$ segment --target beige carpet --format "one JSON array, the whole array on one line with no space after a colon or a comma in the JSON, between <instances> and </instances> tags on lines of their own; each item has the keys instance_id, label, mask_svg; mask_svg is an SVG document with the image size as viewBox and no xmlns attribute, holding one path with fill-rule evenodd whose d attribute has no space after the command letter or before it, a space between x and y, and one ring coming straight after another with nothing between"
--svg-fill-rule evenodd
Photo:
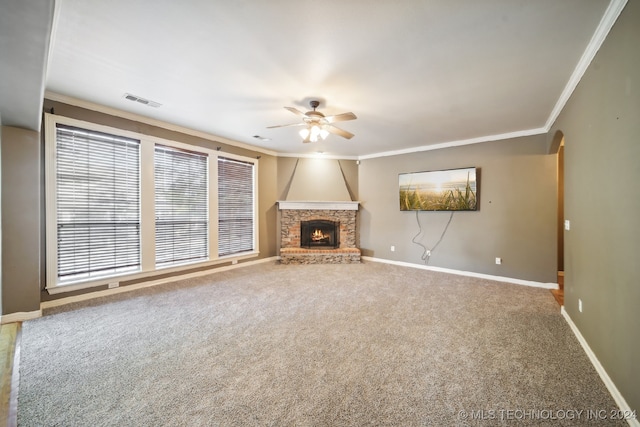
<instances>
[{"instance_id":1,"label":"beige carpet","mask_svg":"<svg viewBox=\"0 0 640 427\"><path fill-rule=\"evenodd\" d=\"M586 410L615 410L615 404L561 315L550 291L376 263L354 265L258 265L49 310L43 318L23 323L18 420L21 426L333 426L576 425L627 425L624 421L587 419Z\"/></svg>"}]
</instances>

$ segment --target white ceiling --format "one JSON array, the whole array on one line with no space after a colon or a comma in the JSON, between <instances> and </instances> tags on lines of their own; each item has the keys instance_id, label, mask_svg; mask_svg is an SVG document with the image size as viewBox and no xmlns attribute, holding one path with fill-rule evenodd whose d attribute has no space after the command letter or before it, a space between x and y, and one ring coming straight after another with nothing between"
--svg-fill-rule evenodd
<instances>
[{"instance_id":1,"label":"white ceiling","mask_svg":"<svg viewBox=\"0 0 640 427\"><path fill-rule=\"evenodd\" d=\"M589 0L322 0L219 1L205 0L109 0L58 0L45 87L50 92L186 127L286 155L321 152L340 157L365 157L386 152L409 151L439 144L483 141L498 136L543 133L552 123L560 107L584 71L584 57L590 59L626 0ZM353 111L359 119L337 124L356 136L350 141L331 134L324 142L303 144L295 128L266 129L272 125L295 123L299 118L283 108L290 105L306 112L310 99L320 99L320 111L331 114ZM126 92L163 104L157 109L123 99ZM272 139L265 142L254 139L254 134Z\"/></svg>"}]
</instances>

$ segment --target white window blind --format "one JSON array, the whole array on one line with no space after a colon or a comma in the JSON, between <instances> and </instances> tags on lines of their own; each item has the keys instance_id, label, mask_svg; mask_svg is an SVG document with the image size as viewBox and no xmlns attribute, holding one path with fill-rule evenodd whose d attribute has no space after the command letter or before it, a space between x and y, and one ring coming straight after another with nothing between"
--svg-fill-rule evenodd
<instances>
[{"instance_id":1,"label":"white window blind","mask_svg":"<svg viewBox=\"0 0 640 427\"><path fill-rule=\"evenodd\" d=\"M222 157L218 157L218 210L219 214L218 223L219 255L224 256L254 250L254 164Z\"/></svg>"},{"instance_id":2,"label":"white window blind","mask_svg":"<svg viewBox=\"0 0 640 427\"><path fill-rule=\"evenodd\" d=\"M155 150L155 240L156 266L164 266L208 259L208 178L207 155L156 145Z\"/></svg>"},{"instance_id":3,"label":"white window blind","mask_svg":"<svg viewBox=\"0 0 640 427\"><path fill-rule=\"evenodd\" d=\"M136 270L140 268L140 143L136 140L57 124L56 130L56 175L57 277L60 282Z\"/></svg>"}]
</instances>

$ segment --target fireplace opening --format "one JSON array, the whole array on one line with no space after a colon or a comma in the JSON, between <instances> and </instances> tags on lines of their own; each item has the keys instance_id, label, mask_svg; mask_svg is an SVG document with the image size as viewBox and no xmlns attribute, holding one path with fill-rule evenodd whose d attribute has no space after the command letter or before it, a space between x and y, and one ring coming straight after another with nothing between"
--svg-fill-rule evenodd
<instances>
[{"instance_id":1,"label":"fireplace opening","mask_svg":"<svg viewBox=\"0 0 640 427\"><path fill-rule=\"evenodd\" d=\"M329 248L339 248L339 222L335 221L321 220L313 220L311 221L301 221L300 246L307 249L320 247Z\"/></svg>"}]
</instances>

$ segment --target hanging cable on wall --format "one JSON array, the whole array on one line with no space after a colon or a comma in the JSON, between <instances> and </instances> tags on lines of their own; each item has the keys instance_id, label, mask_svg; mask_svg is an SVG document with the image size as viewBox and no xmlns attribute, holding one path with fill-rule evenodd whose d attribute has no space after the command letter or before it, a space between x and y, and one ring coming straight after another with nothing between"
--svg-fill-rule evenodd
<instances>
[{"instance_id":1,"label":"hanging cable on wall","mask_svg":"<svg viewBox=\"0 0 640 427\"><path fill-rule=\"evenodd\" d=\"M432 252L436 249L443 239L448 228L451 222L453 217L454 211L451 211L450 216L447 223L444 228L440 237L433 247L430 248L416 240L422 233L422 227L418 215L419 211L416 210L416 220L419 228L419 232L412 238L412 242L417 245L423 248L423 253L421 256L421 260L426 264L428 264Z\"/></svg>"}]
</instances>

